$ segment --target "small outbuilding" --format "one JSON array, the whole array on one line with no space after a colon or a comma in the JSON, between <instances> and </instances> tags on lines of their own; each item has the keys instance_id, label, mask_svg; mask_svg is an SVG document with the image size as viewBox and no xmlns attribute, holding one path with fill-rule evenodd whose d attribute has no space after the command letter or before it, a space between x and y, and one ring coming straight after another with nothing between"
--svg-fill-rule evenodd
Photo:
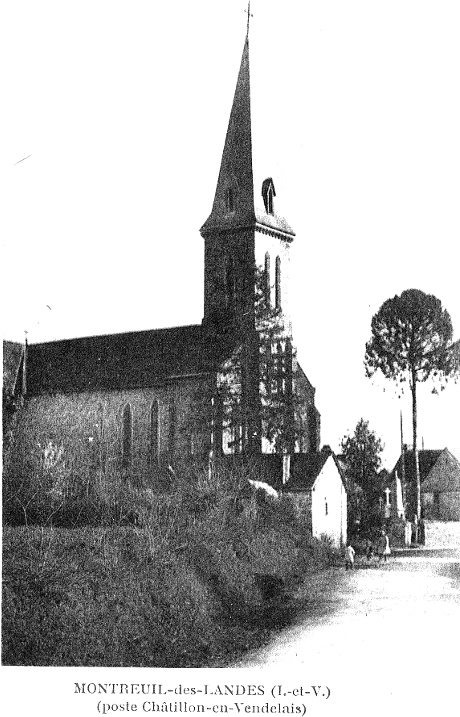
<instances>
[{"instance_id":1,"label":"small outbuilding","mask_svg":"<svg viewBox=\"0 0 460 717\"><path fill-rule=\"evenodd\" d=\"M325 446L318 452L294 454L291 458L290 480L283 486L283 494L290 496L299 512L305 516L313 536L319 538L326 537L337 547L347 544L347 492L345 478L338 459L329 446Z\"/></svg>"}]
</instances>

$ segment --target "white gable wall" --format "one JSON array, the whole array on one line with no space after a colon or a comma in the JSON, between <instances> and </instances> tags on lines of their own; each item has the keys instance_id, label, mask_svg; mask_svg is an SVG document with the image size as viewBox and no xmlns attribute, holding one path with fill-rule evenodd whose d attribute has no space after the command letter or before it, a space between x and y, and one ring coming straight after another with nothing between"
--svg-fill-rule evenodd
<instances>
[{"instance_id":1,"label":"white gable wall","mask_svg":"<svg viewBox=\"0 0 460 717\"><path fill-rule=\"evenodd\" d=\"M341 477L333 457L329 456L314 484L312 491L312 530L313 536L319 538L323 535L328 536L337 547L346 543L347 535L347 495Z\"/></svg>"}]
</instances>

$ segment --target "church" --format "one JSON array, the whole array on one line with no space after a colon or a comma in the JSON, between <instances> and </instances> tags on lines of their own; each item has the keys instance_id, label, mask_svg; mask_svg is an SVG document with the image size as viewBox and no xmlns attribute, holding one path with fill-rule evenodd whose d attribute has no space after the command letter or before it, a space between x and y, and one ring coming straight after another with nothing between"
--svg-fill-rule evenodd
<instances>
[{"instance_id":1,"label":"church","mask_svg":"<svg viewBox=\"0 0 460 717\"><path fill-rule=\"evenodd\" d=\"M320 415L315 404L315 390L297 360L289 314L289 254L296 234L277 209L276 177L262 177L255 182L252 145L249 39L246 35L211 212L200 230L204 245L204 312L201 324L31 344L18 350L18 345L4 344L10 401L21 394L24 400L15 422L14 453L36 458L49 465L61 459L68 466L86 465L103 472L119 471L128 478L144 477L154 489L156 481L177 473L192 460L218 460L230 456L252 456L278 467L269 481L284 484L289 476L290 455L318 453L320 446Z\"/></svg>"}]
</instances>

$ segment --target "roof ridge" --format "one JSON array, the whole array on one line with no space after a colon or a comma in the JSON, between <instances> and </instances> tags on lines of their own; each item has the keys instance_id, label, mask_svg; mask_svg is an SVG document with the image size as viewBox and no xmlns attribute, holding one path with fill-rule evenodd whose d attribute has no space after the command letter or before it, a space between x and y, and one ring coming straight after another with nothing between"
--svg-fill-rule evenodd
<instances>
[{"instance_id":1,"label":"roof ridge","mask_svg":"<svg viewBox=\"0 0 460 717\"><path fill-rule=\"evenodd\" d=\"M135 331L128 331L103 334L95 334L69 338L59 339L49 341L29 343L28 345L29 349L32 347L42 347L79 341L94 339L99 339L121 337L131 336L136 335L157 334L161 332L167 333L165 332L181 329L202 329L202 324L192 324L188 325L183 325L167 327L163 327L154 329L143 329Z\"/></svg>"}]
</instances>

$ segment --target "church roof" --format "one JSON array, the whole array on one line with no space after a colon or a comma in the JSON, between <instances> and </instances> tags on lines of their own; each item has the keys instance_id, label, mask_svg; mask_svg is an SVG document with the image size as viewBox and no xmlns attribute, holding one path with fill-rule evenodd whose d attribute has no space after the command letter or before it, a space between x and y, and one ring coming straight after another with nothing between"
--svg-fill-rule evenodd
<instances>
[{"instance_id":1,"label":"church roof","mask_svg":"<svg viewBox=\"0 0 460 717\"><path fill-rule=\"evenodd\" d=\"M172 328L89 337L29 345L27 361L27 395L37 395L45 393L65 393L98 390L145 388L168 380L212 372L221 360L229 355L222 343L212 342L200 324Z\"/></svg>"},{"instance_id":2,"label":"church roof","mask_svg":"<svg viewBox=\"0 0 460 717\"><path fill-rule=\"evenodd\" d=\"M288 223L282 216L255 206L254 188L250 88L249 41L246 37L223 151L212 211L200 231L204 235L214 231L226 231L251 227L270 234L281 234L286 240L291 241L295 235ZM263 186L272 179L264 181Z\"/></svg>"}]
</instances>

